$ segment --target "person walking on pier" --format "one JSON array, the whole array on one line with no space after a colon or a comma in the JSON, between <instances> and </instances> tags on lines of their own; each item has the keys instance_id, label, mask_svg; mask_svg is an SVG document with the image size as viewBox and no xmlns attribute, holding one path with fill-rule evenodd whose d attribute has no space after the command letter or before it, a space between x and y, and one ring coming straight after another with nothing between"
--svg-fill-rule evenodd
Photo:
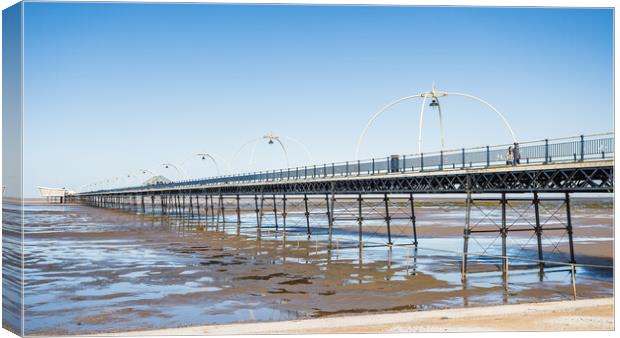
<instances>
[{"instance_id":1,"label":"person walking on pier","mask_svg":"<svg viewBox=\"0 0 620 338\"><path fill-rule=\"evenodd\" d=\"M509 146L507 151L506 160L506 164L508 165L512 165L514 158L513 154L513 150L512 146Z\"/></svg>"},{"instance_id":2,"label":"person walking on pier","mask_svg":"<svg viewBox=\"0 0 620 338\"><path fill-rule=\"evenodd\" d=\"M520 152L520 148L518 143L515 143L513 154L514 160L514 164L516 165L520 164L520 159L521 157Z\"/></svg>"}]
</instances>

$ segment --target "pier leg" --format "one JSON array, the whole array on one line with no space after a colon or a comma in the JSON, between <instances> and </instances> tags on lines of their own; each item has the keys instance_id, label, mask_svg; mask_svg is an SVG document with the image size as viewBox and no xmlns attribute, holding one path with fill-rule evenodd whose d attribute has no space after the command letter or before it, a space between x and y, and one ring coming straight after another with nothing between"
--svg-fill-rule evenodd
<instances>
[{"instance_id":1,"label":"pier leg","mask_svg":"<svg viewBox=\"0 0 620 338\"><path fill-rule=\"evenodd\" d=\"M258 205L258 196L256 195L254 196L255 204L256 222L257 229L257 233L259 232L260 224L259 206Z\"/></svg>"},{"instance_id":2,"label":"pier leg","mask_svg":"<svg viewBox=\"0 0 620 338\"><path fill-rule=\"evenodd\" d=\"M463 237L463 252L461 268L462 270L462 281L465 281L467 277L467 272L468 250L468 245L469 237L471 233L470 227L471 217L472 197L471 190L468 190L466 200L466 215L464 232Z\"/></svg>"},{"instance_id":3,"label":"pier leg","mask_svg":"<svg viewBox=\"0 0 620 338\"><path fill-rule=\"evenodd\" d=\"M283 239L287 238L286 237L286 219L287 215L286 208L286 203L287 199L285 193L282 198L282 212L283 230Z\"/></svg>"},{"instance_id":4,"label":"pier leg","mask_svg":"<svg viewBox=\"0 0 620 338\"><path fill-rule=\"evenodd\" d=\"M146 210L145 206L144 195L141 195L141 204L142 214L145 214L145 210Z\"/></svg>"},{"instance_id":5,"label":"pier leg","mask_svg":"<svg viewBox=\"0 0 620 338\"><path fill-rule=\"evenodd\" d=\"M193 218L194 216L193 200L193 196L191 195L187 196L189 197L189 207L190 217Z\"/></svg>"},{"instance_id":6,"label":"pier leg","mask_svg":"<svg viewBox=\"0 0 620 338\"><path fill-rule=\"evenodd\" d=\"M413 230L414 241L414 245L417 246L418 244L417 236L416 219L415 213L414 202L413 194L411 193L409 194L409 198L411 213L411 219Z\"/></svg>"},{"instance_id":7,"label":"pier leg","mask_svg":"<svg viewBox=\"0 0 620 338\"><path fill-rule=\"evenodd\" d=\"M205 230L208 230L209 224L209 195L205 195Z\"/></svg>"},{"instance_id":8,"label":"pier leg","mask_svg":"<svg viewBox=\"0 0 620 338\"><path fill-rule=\"evenodd\" d=\"M200 220L200 202L199 197L200 196L196 195L196 208L198 220Z\"/></svg>"},{"instance_id":9,"label":"pier leg","mask_svg":"<svg viewBox=\"0 0 620 338\"><path fill-rule=\"evenodd\" d=\"M539 197L537 192L534 192L533 202L534 206L535 216L535 231L537 239L537 245L539 265L539 274L541 281L544 274L544 270L542 240L542 227L540 223L539 202Z\"/></svg>"},{"instance_id":10,"label":"pier leg","mask_svg":"<svg viewBox=\"0 0 620 338\"><path fill-rule=\"evenodd\" d=\"M385 220L387 228L388 236L388 245L392 247L391 229L390 222L391 224L391 219L389 211L389 199L387 193L384 194L385 215Z\"/></svg>"},{"instance_id":11,"label":"pier leg","mask_svg":"<svg viewBox=\"0 0 620 338\"><path fill-rule=\"evenodd\" d=\"M258 229L259 231L259 239L262 234L262 219L264 215L264 202L265 198L264 195L261 195L261 199L259 215Z\"/></svg>"},{"instance_id":12,"label":"pier leg","mask_svg":"<svg viewBox=\"0 0 620 338\"><path fill-rule=\"evenodd\" d=\"M502 218L501 223L502 221L501 227L502 249L502 268L504 279L506 279L508 270L507 262L508 263L506 256L507 254L507 247L506 243L507 237L506 211L506 205L507 203L506 198L506 194L504 191L501 195L501 202Z\"/></svg>"},{"instance_id":13,"label":"pier leg","mask_svg":"<svg viewBox=\"0 0 620 338\"><path fill-rule=\"evenodd\" d=\"M211 194L209 197L210 201L211 217L211 225L213 226L215 223L215 216L213 200L213 196Z\"/></svg>"},{"instance_id":14,"label":"pier leg","mask_svg":"<svg viewBox=\"0 0 620 338\"><path fill-rule=\"evenodd\" d=\"M304 195L305 215L307 228L307 235L310 236L311 232L310 227L309 216L310 214L308 208L308 201L307 194L304 194Z\"/></svg>"},{"instance_id":15,"label":"pier leg","mask_svg":"<svg viewBox=\"0 0 620 338\"><path fill-rule=\"evenodd\" d=\"M358 215L357 219L358 225L358 247L362 249L363 243L363 239L362 234L363 234L362 230L363 224L363 216L362 211L363 213L362 204L363 200L362 195L360 192L357 199L358 203Z\"/></svg>"},{"instance_id":16,"label":"pier leg","mask_svg":"<svg viewBox=\"0 0 620 338\"><path fill-rule=\"evenodd\" d=\"M237 236L241 235L240 234L241 219L240 212L240 197L238 193L236 196L236 206L237 224Z\"/></svg>"},{"instance_id":17,"label":"pier leg","mask_svg":"<svg viewBox=\"0 0 620 338\"><path fill-rule=\"evenodd\" d=\"M277 203L275 193L273 196L273 210L275 226L276 236L277 238L278 229L278 225L277 208Z\"/></svg>"},{"instance_id":18,"label":"pier leg","mask_svg":"<svg viewBox=\"0 0 620 338\"><path fill-rule=\"evenodd\" d=\"M325 194L326 209L326 213L328 221L328 239L329 245L331 248L333 224L332 213L330 209L330 201L329 194Z\"/></svg>"},{"instance_id":19,"label":"pier leg","mask_svg":"<svg viewBox=\"0 0 620 338\"><path fill-rule=\"evenodd\" d=\"M224 198L222 194L220 194L220 205L222 221L222 231L225 231L226 226L225 213L225 202Z\"/></svg>"},{"instance_id":20,"label":"pier leg","mask_svg":"<svg viewBox=\"0 0 620 338\"><path fill-rule=\"evenodd\" d=\"M569 192L565 193L565 200L566 210L567 224L566 229L568 236L569 241L570 259L570 263L573 263L572 264L576 263L575 258L574 250L573 235L572 221L571 216L570 201L570 197Z\"/></svg>"}]
</instances>

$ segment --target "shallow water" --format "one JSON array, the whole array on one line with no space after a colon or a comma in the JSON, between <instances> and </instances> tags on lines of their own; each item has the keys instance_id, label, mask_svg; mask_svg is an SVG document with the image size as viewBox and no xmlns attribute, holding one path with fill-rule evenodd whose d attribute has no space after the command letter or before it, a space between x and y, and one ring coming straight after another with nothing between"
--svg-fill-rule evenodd
<instances>
[{"instance_id":1,"label":"shallow water","mask_svg":"<svg viewBox=\"0 0 620 338\"><path fill-rule=\"evenodd\" d=\"M73 334L250 321L270 321L350 313L412 309L423 309L523 302L572 299L571 273L565 266L547 268L542 279L529 262L511 261L507 293L499 269L501 261L488 257L470 257L470 275L465 283L461 282L460 264L463 238L456 236L420 236L418 248L411 246L411 236L404 227L393 234L394 247L387 247L385 233L364 234L365 249L356 248L358 237L355 222L342 221L334 228L331 251L328 247L328 232L321 220L313 220L312 236L307 237L304 217L293 213L289 216L286 235L275 229L274 219L266 219L257 233L255 214L243 213L241 227L237 231L236 216L230 215L227 223L205 229L206 219L144 215L134 212L78 206L48 206L25 206L24 255L26 334ZM612 270L584 267L577 270L577 286L579 297L598 297L613 295ZM418 227L430 234L437 223L462 235L463 209L455 207L420 209ZM529 235L510 237L508 255L535 258L536 252L527 243ZM479 235L472 243L471 251L497 255L501 252L495 235ZM567 258L562 249L566 242L562 234L548 233L549 260ZM577 261L589 258L579 254L579 248L598 241L600 245L612 245L609 235L576 237ZM609 221L592 221L587 211L575 210L575 222L592 227L607 228L611 226ZM610 264L611 258L599 257L599 261Z\"/></svg>"}]
</instances>

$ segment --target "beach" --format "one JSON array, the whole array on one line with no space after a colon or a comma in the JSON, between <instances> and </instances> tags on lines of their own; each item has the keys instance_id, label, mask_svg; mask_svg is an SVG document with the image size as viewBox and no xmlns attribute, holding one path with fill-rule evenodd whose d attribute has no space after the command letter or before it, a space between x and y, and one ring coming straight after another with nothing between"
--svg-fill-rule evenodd
<instances>
[{"instance_id":1,"label":"beach","mask_svg":"<svg viewBox=\"0 0 620 338\"><path fill-rule=\"evenodd\" d=\"M113 335L152 336L150 335L226 335L249 334L318 334L341 333L392 333L415 332L464 332L487 331L582 331L614 330L613 298L602 298L571 301L536 303L440 310L345 316L327 318L261 323L249 323L222 325L213 325L157 330L124 332Z\"/></svg>"},{"instance_id":2,"label":"beach","mask_svg":"<svg viewBox=\"0 0 620 338\"><path fill-rule=\"evenodd\" d=\"M241 226L237 229L235 213L227 213L227 223L206 226L205 217L145 214L135 209L114 210L75 205L29 204L25 206L25 264L28 269L25 280L26 335L105 335L147 331L156 334L182 334L207 330L208 334L253 333L383 332L502 329L502 321L515 330L553 329L558 326L525 320L519 322L503 309L535 309L539 306L561 316L553 324L568 328L609 329L609 304L599 303L613 296L613 270L585 266L577 268L576 288L578 301L574 302L570 270L565 266L547 266L542 276L527 262L511 261L507 289L497 259L471 256L467 281L461 282L458 250L462 244L463 206L449 202L420 203L417 212L420 246L410 246L410 228L403 222L394 222L393 246L385 246L385 235L369 221L363 251L355 247L357 233L348 222L338 221L334 230L335 247L329 248L320 205L311 221L312 235L307 237L304 216L291 213L288 218L286 235L274 229L273 219L265 215L262 231L255 227L255 215L250 211L242 212ZM576 229L575 245L578 262L612 264L613 219L608 205L576 203L574 209ZM549 231L544 243L547 248L559 242L556 252L547 249L545 259L566 260L565 237ZM532 258L536 251L518 249L529 238L518 233L510 238L509 254ZM478 235L475 243L493 244L493 237ZM17 216L16 209L4 208L4 215L7 220ZM496 244L489 253L498 253Z\"/></svg>"}]
</instances>

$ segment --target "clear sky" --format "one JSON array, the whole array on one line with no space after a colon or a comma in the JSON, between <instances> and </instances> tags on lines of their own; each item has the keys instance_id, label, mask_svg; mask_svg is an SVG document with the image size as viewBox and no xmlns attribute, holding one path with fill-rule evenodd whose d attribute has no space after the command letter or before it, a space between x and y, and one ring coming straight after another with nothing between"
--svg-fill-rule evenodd
<instances>
[{"instance_id":1,"label":"clear sky","mask_svg":"<svg viewBox=\"0 0 620 338\"><path fill-rule=\"evenodd\" d=\"M262 141L256 148L254 165L249 165L251 146L244 147L235 160L231 159L241 145L270 131L305 143L317 162L354 160L357 138L372 113L394 99L428 90L434 80L438 90L470 93L488 101L504 113L521 141L612 131L613 125L613 12L609 9L585 9L382 7L89 3L29 3L25 4L24 143L24 195L36 196L35 185L77 189L82 185L146 169L175 179L177 173L160 165L164 162L182 164L190 178L216 175L215 167L192 154L208 151L221 159L230 161L234 172L281 168L285 165L281 150ZM464 98L443 99L447 148L509 143L511 139L499 119L491 110ZM397 106L379 119L368 133L360 154L362 158L417 153L419 100ZM439 150L438 118L427 112L424 151ZM293 166L308 163L304 149L285 139Z\"/></svg>"}]
</instances>

